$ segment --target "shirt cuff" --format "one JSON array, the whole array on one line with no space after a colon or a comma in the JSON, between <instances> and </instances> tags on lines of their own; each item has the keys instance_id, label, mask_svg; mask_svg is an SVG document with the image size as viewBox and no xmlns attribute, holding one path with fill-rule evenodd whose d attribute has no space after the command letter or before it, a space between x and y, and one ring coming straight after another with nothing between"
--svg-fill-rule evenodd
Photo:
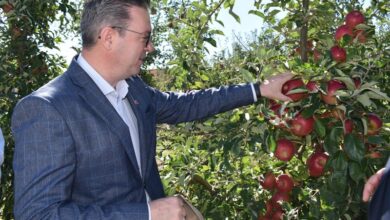
<instances>
[{"instance_id":1,"label":"shirt cuff","mask_svg":"<svg viewBox=\"0 0 390 220\"><path fill-rule=\"evenodd\" d=\"M149 202L147 202L148 210L148 220L151 220L151 213L150 206Z\"/></svg>"},{"instance_id":2,"label":"shirt cuff","mask_svg":"<svg viewBox=\"0 0 390 220\"><path fill-rule=\"evenodd\" d=\"M257 98L255 87L255 84L253 83L249 84L251 85L252 91L254 102L257 102L258 99Z\"/></svg>"}]
</instances>

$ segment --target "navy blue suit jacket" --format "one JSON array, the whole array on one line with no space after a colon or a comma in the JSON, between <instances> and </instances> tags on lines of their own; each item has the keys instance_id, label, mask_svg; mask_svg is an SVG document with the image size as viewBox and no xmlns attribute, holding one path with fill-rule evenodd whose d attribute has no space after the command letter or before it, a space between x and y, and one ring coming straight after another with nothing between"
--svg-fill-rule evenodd
<instances>
[{"instance_id":1,"label":"navy blue suit jacket","mask_svg":"<svg viewBox=\"0 0 390 220\"><path fill-rule=\"evenodd\" d=\"M379 185L375 192L369 205L369 212L368 219L371 220L390 220L390 159L389 159L384 173L382 177Z\"/></svg>"},{"instance_id":2,"label":"navy blue suit jacket","mask_svg":"<svg viewBox=\"0 0 390 220\"><path fill-rule=\"evenodd\" d=\"M14 166L15 182L15 196L14 213L16 219L138 219L148 219L148 213L145 192L145 188L152 200L165 197L155 158L156 148L156 123L168 123L172 124L201 119L228 110L253 103L253 96L250 84L195 91L187 93L164 93L148 86L138 77L133 77L127 80L129 87L128 99L138 120L142 176L139 172L128 127L92 80L77 63L74 59L66 72L20 101L15 108L12 119L12 128L15 141Z\"/></svg>"}]
</instances>

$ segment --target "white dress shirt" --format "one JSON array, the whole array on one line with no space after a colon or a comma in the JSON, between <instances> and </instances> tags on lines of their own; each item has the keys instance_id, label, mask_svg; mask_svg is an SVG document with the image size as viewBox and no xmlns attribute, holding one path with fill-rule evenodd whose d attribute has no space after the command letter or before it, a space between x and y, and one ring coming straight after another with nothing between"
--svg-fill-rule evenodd
<instances>
[{"instance_id":1,"label":"white dress shirt","mask_svg":"<svg viewBox=\"0 0 390 220\"><path fill-rule=\"evenodd\" d=\"M78 64L82 67L83 70L87 73L109 101L128 127L134 149L135 154L138 166L139 172L142 176L141 164L140 159L141 159L140 155L139 132L137 123L137 119L132 109L130 104L126 98L128 91L128 85L126 81L122 80L118 82L115 88L110 85L89 63L85 60L81 54L80 54L77 59ZM149 215L149 220L151 219L151 215L149 203L151 199L145 189L146 198L147 196Z\"/></svg>"}]
</instances>

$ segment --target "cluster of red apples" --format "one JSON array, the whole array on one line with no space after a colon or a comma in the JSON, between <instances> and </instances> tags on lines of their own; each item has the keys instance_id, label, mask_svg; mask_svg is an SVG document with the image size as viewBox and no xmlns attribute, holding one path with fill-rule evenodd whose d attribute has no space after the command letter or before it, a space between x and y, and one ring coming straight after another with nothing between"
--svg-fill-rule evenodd
<instances>
[{"instance_id":1,"label":"cluster of red apples","mask_svg":"<svg viewBox=\"0 0 390 220\"><path fill-rule=\"evenodd\" d=\"M314 131L316 120L327 118L329 122L328 126L332 126L335 124L343 126L344 135L352 133L367 137L369 136L378 135L383 123L380 117L374 113L370 112L365 112L359 113L359 117L364 119L367 127L357 126L356 122L344 111L339 107L345 104L338 96L342 90L360 89L362 85L362 78L353 75L351 79L355 87L348 86L338 78L334 78L327 80L313 81L307 81L301 78L295 78L285 83L282 88L282 93L291 98L293 103L288 105L271 101L268 107L273 113L266 116L269 120L277 129L281 129L292 135L283 137L281 135L276 141L276 145L274 153L275 158L281 161L288 162L298 153L300 139L303 140ZM290 198L290 193L294 186L294 181L292 177L285 172L277 177L271 171L262 175L259 180L262 188L273 192L272 198L266 202L266 211L259 214L259 219L281 219L284 213L279 202L289 202ZM338 45L343 45L346 40L357 41L363 43L367 40L364 31L356 28L357 25L366 22L363 14L358 11L353 11L348 13L345 19L345 23L338 28L335 35L336 40L339 44L332 47L330 51L332 59L338 63L345 62L347 56L344 48ZM329 156L323 148L321 143L313 143L315 150L306 159L307 172L310 177L317 178L322 176L331 171L330 169L325 169ZM299 107L299 111L295 112L296 106L309 97L317 96L324 107L321 111L315 112L310 116L304 116L303 109ZM319 59L318 53L313 50L311 40L307 45L309 55L312 54L315 62ZM371 145L367 145L370 158L378 158L373 153ZM299 48L294 51L300 53ZM289 137L296 137L289 140Z\"/></svg>"},{"instance_id":2,"label":"cluster of red apples","mask_svg":"<svg viewBox=\"0 0 390 220\"><path fill-rule=\"evenodd\" d=\"M259 215L259 220L274 219L283 219L284 212L280 202L289 202L290 198L290 193L294 186L294 182L292 178L287 174L282 174L276 177L274 173L268 172L263 178L259 179L261 186L265 189L273 192L273 196L266 202L266 211L263 215Z\"/></svg>"},{"instance_id":3,"label":"cluster of red apples","mask_svg":"<svg viewBox=\"0 0 390 220\"><path fill-rule=\"evenodd\" d=\"M366 41L366 37L364 31L362 30L357 29L356 26L365 22L365 18L363 14L359 11L353 11L349 13L348 13L345 18L345 24L342 25L338 27L335 33L335 40L338 42L342 41L345 37L349 37L346 39L350 39L349 43L354 39L355 39L361 43L365 43ZM347 54L345 49L339 45L334 45L330 50L331 56L334 61L341 63L341 62L345 62L347 58Z\"/></svg>"},{"instance_id":4,"label":"cluster of red apples","mask_svg":"<svg viewBox=\"0 0 390 220\"><path fill-rule=\"evenodd\" d=\"M339 90L346 89L344 82L333 79L326 82L326 92L320 89L320 82L310 81L305 84L301 78L295 78L285 83L282 88L282 93L291 98L294 103L300 102L311 94L319 95L320 98L329 110L323 113L307 117L303 117L300 111L291 117L286 117L289 113L289 109L282 104L271 101L270 108L274 113L270 118L270 122L276 127L294 135L294 136L303 138L312 133L317 119L326 117L341 120L345 134L352 133L355 128L353 120L345 115L344 112L334 107L340 103L335 93ZM282 174L277 177L272 173L267 173L259 180L262 187L274 193L271 199L266 202L266 210L265 214L260 214L258 219L282 219L283 210L279 202L289 202L290 198L290 192L294 186L294 180L287 174ZM324 175L325 169L329 156L321 147L316 147L315 151L307 157L306 164L309 176L316 178ZM290 161L297 153L297 148L295 142L284 137L277 140L274 155L278 160L286 162ZM378 134L382 126L382 121L379 116L373 113L368 113L364 115L367 122L367 128L366 135L369 136ZM355 85L358 89L361 81L355 80Z\"/></svg>"},{"instance_id":5,"label":"cluster of red apples","mask_svg":"<svg viewBox=\"0 0 390 220\"><path fill-rule=\"evenodd\" d=\"M270 108L274 113L275 116L271 118L270 122L274 124L276 127L287 130L292 134L299 137L304 137L311 134L313 132L316 118L320 118L329 117L341 120L345 134L349 134L353 132L355 126L353 120L345 115L344 112L334 107L339 104L336 92L347 88L343 82L333 79L326 82L326 91L321 91L320 86L320 82L310 81L305 84L301 78L296 78L285 83L282 88L282 93L291 98L294 102L298 102L308 97L309 94L319 94L320 98L329 110L323 113L307 117L303 117L299 112L291 118L283 118L287 114L289 109L287 108L282 109L282 104L271 102ZM317 151L310 156L307 162L308 169L310 176L316 177L321 176L328 157L326 153ZM277 141L276 148L274 153L275 157L282 161L289 162L296 152L295 144L291 141L285 138L282 138ZM367 128L366 135L370 136L378 134L383 124L381 118L374 113L366 113L364 116L367 123ZM356 90L361 86L360 78L356 78L354 79ZM296 93L294 91L304 91Z\"/></svg>"}]
</instances>

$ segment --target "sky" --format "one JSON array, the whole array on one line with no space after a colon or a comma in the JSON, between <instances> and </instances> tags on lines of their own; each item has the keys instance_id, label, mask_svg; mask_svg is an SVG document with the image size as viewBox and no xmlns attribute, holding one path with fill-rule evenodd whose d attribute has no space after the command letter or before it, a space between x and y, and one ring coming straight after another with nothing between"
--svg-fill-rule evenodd
<instances>
[{"instance_id":1,"label":"sky","mask_svg":"<svg viewBox=\"0 0 390 220\"><path fill-rule=\"evenodd\" d=\"M251 14L247 14L251 10L255 10L254 6L252 1L251 3L243 4L236 3L233 8L233 12L240 16L240 24L229 14L228 10L223 10L219 13L218 18L224 23L224 27L218 23L214 22L211 27L222 30L225 34L225 36L218 36L217 47L215 48L211 46L207 46L210 52L210 56L221 51L225 49L231 50L231 46L233 42L235 42L237 34L243 37L247 34L249 34L254 31L258 31L262 27L263 21L261 17Z\"/></svg>"}]
</instances>

